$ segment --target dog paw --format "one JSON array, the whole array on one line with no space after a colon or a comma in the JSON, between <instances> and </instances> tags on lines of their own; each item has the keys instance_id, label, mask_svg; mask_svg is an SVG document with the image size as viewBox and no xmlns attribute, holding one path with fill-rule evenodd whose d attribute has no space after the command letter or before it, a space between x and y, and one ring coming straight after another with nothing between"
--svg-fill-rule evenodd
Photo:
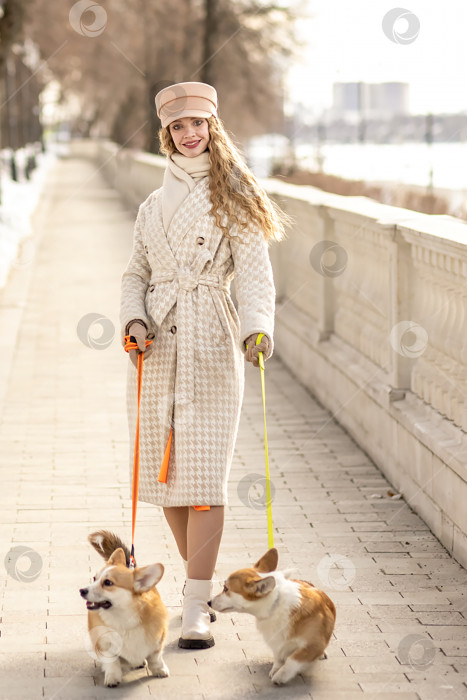
<instances>
[{"instance_id":1,"label":"dog paw","mask_svg":"<svg viewBox=\"0 0 467 700\"><path fill-rule=\"evenodd\" d=\"M278 667L276 671L271 677L272 682L276 685L282 685L288 682L292 677L288 669L284 666Z\"/></svg>"},{"instance_id":2,"label":"dog paw","mask_svg":"<svg viewBox=\"0 0 467 700\"><path fill-rule=\"evenodd\" d=\"M116 660L111 663L107 664L103 664L104 678L104 685L108 687L115 687L121 683L122 677L122 672L121 665L119 660Z\"/></svg>"},{"instance_id":3,"label":"dog paw","mask_svg":"<svg viewBox=\"0 0 467 700\"><path fill-rule=\"evenodd\" d=\"M279 686L284 684L284 681L281 679L279 674L275 674L274 676L271 676L271 679L274 684Z\"/></svg>"},{"instance_id":4,"label":"dog paw","mask_svg":"<svg viewBox=\"0 0 467 700\"><path fill-rule=\"evenodd\" d=\"M104 685L107 687L117 687L120 683L121 681L122 680L116 677L108 677L106 676L104 681Z\"/></svg>"},{"instance_id":5,"label":"dog paw","mask_svg":"<svg viewBox=\"0 0 467 700\"><path fill-rule=\"evenodd\" d=\"M281 664L275 663L274 663L269 673L269 678L272 679L273 677L281 667Z\"/></svg>"},{"instance_id":6,"label":"dog paw","mask_svg":"<svg viewBox=\"0 0 467 700\"><path fill-rule=\"evenodd\" d=\"M324 652L322 656L319 657L319 660L326 660L328 657L326 652Z\"/></svg>"},{"instance_id":7,"label":"dog paw","mask_svg":"<svg viewBox=\"0 0 467 700\"><path fill-rule=\"evenodd\" d=\"M158 665L157 667L153 667L149 666L149 668L151 672L154 677L162 678L170 676L169 675L169 670L167 666L163 661L162 664Z\"/></svg>"}]
</instances>

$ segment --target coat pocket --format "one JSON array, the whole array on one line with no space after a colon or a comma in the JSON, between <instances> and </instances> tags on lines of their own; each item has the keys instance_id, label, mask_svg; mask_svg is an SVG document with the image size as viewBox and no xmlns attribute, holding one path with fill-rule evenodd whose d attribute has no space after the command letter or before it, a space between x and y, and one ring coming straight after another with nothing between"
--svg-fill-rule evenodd
<instances>
[{"instance_id":1,"label":"coat pocket","mask_svg":"<svg viewBox=\"0 0 467 700\"><path fill-rule=\"evenodd\" d=\"M235 325L232 321L225 297L225 292L205 286L203 287L199 286L199 290L197 314L198 344L206 349L216 348L231 343L235 332Z\"/></svg>"},{"instance_id":2,"label":"coat pocket","mask_svg":"<svg viewBox=\"0 0 467 700\"><path fill-rule=\"evenodd\" d=\"M227 341L229 337L229 327L227 318L217 291L208 288L208 292L210 299L209 330L207 338L207 345L210 347L216 347L224 345Z\"/></svg>"}]
</instances>

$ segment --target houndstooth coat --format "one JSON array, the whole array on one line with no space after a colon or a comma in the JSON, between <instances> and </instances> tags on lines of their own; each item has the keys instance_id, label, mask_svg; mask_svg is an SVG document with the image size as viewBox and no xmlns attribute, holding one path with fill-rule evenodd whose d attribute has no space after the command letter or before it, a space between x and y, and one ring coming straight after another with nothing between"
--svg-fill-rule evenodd
<instances>
[{"instance_id":1,"label":"houndstooth coat","mask_svg":"<svg viewBox=\"0 0 467 700\"><path fill-rule=\"evenodd\" d=\"M261 233L251 231L237 240L228 239L216 225L210 210L208 176L199 181L175 213L166 232L162 224L161 188L152 193L140 206L135 225L132 256L122 277L121 312L122 342L132 320L141 319L154 336L152 353L144 361L140 413L140 469L139 500L163 506L222 505L227 504L227 483L237 432L244 387L243 342L250 334L261 332L269 337L272 347L275 293L267 245ZM130 474L132 470L137 408L137 371L128 359L127 402L130 437ZM173 432L167 483L158 483L158 475L171 427ZM238 315L230 296L230 283L235 275Z\"/></svg>"}]
</instances>

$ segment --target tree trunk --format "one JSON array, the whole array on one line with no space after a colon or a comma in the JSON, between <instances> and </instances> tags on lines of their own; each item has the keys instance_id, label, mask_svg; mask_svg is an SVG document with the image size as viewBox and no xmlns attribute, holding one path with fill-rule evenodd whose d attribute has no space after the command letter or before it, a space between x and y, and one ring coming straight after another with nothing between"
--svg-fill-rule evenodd
<instances>
[{"instance_id":1,"label":"tree trunk","mask_svg":"<svg viewBox=\"0 0 467 700\"><path fill-rule=\"evenodd\" d=\"M218 25L216 9L218 0L205 0L204 36L203 37L203 61L200 70L200 81L213 85L215 82L215 75L213 58L214 58L216 38L218 29Z\"/></svg>"}]
</instances>

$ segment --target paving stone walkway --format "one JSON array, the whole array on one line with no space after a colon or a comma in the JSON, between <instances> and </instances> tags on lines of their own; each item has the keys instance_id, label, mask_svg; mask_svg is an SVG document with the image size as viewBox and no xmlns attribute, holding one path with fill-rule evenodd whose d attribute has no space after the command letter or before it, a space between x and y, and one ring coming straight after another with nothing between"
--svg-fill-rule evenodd
<instances>
[{"instance_id":1,"label":"paving stone walkway","mask_svg":"<svg viewBox=\"0 0 467 700\"><path fill-rule=\"evenodd\" d=\"M86 160L62 159L50 171L36 219L35 259L17 266L0 298L3 409L0 430L1 534L0 700L136 698L188 698L195 700L242 698L311 698L315 700L354 700L362 697L405 700L457 700L467 697L467 575L404 502L389 497L390 485L364 453L274 357L268 364L266 376L275 540L282 567L296 567L297 575L326 590L337 606L337 623L326 661L317 662L311 679L299 677L283 688L272 687L268 675L272 656L257 632L252 617L220 614L214 628L216 647L198 652L177 649L183 568L167 525L158 508L140 503L137 527L137 552L140 563L163 562L167 570L158 588L172 616L165 657L171 674L167 679L153 679L143 670L132 672L117 690L103 687L103 676L87 644L85 607L78 592L101 563L87 542L88 533L104 525L129 539L131 514L127 466L129 444L125 408L126 356L119 343L118 311L120 278L130 253L134 217L103 179L96 165ZM258 371L248 366L244 407L230 483L230 501L216 575L220 582L231 570L255 561L267 548L264 500L261 393Z\"/></svg>"}]
</instances>

